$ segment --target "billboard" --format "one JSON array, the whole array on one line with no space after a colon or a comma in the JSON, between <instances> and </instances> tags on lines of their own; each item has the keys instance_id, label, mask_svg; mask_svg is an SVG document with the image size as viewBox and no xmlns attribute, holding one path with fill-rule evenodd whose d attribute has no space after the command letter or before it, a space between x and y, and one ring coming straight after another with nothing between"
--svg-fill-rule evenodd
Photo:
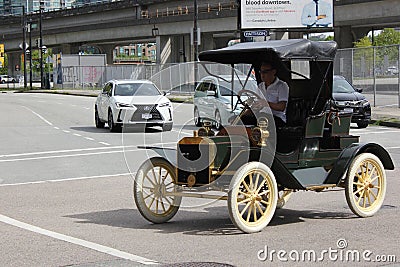
<instances>
[{"instance_id":1,"label":"billboard","mask_svg":"<svg viewBox=\"0 0 400 267\"><path fill-rule=\"evenodd\" d=\"M3 68L4 66L4 44L0 44L0 68Z\"/></svg>"},{"instance_id":2,"label":"billboard","mask_svg":"<svg viewBox=\"0 0 400 267\"><path fill-rule=\"evenodd\" d=\"M333 27L333 0L241 0L241 13L241 29L260 29L293 28L329 28Z\"/></svg>"}]
</instances>

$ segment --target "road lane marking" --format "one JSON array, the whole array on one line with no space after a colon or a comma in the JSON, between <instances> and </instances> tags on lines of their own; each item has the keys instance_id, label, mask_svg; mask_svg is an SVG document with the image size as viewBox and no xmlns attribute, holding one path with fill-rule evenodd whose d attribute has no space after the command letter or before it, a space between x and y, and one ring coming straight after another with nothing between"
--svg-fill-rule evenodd
<instances>
[{"instance_id":1,"label":"road lane marking","mask_svg":"<svg viewBox=\"0 0 400 267\"><path fill-rule=\"evenodd\" d=\"M77 149L63 150L44 151L38 152L23 153L13 154L8 154L0 155L0 159L1 158L24 156L40 155L47 154L56 154L63 153L76 152L89 151L100 150L119 149L123 149L135 147L139 146L137 145L131 145L129 146L120 146L106 147L86 148ZM150 144L153 146L158 146L172 144L176 144L176 142L168 142L164 143L158 143Z\"/></svg>"},{"instance_id":2,"label":"road lane marking","mask_svg":"<svg viewBox=\"0 0 400 267\"><path fill-rule=\"evenodd\" d=\"M66 130L61 130L65 133L70 133L70 131Z\"/></svg>"},{"instance_id":3,"label":"road lane marking","mask_svg":"<svg viewBox=\"0 0 400 267\"><path fill-rule=\"evenodd\" d=\"M82 137L82 135L75 133L73 133L73 135L78 137Z\"/></svg>"},{"instance_id":4,"label":"road lane marking","mask_svg":"<svg viewBox=\"0 0 400 267\"><path fill-rule=\"evenodd\" d=\"M129 152L134 152L139 151L144 149L136 149L126 150L122 149L124 150L109 151L97 152L86 153L82 153L67 155L58 155L52 156L34 157L26 158L8 159L0 160L0 163L7 162L27 161L32 160L48 159L61 158L77 157L82 156L88 156L104 154L120 153Z\"/></svg>"},{"instance_id":5,"label":"road lane marking","mask_svg":"<svg viewBox=\"0 0 400 267\"><path fill-rule=\"evenodd\" d=\"M132 176L136 174L136 172L132 172L134 173L125 173L106 175L88 176L80 177L68 178L60 179L54 180L56 179L50 180L37 181L29 182L18 183L8 184L0 184L0 187L13 186L28 185L37 184L54 183L70 181L75 181L92 179L107 178L111 177L126 176Z\"/></svg>"},{"instance_id":6,"label":"road lane marking","mask_svg":"<svg viewBox=\"0 0 400 267\"><path fill-rule=\"evenodd\" d=\"M32 232L46 236L80 246L87 248L110 255L120 258L143 264L148 265L160 264L156 261L132 254L119 250L109 247L92 242L59 233L41 228L33 225L28 224L0 214L0 221L6 224L10 225Z\"/></svg>"},{"instance_id":7,"label":"road lane marking","mask_svg":"<svg viewBox=\"0 0 400 267\"><path fill-rule=\"evenodd\" d=\"M46 123L51 126L53 126L53 124L37 113L25 106L21 106L29 110L30 111Z\"/></svg>"},{"instance_id":8,"label":"road lane marking","mask_svg":"<svg viewBox=\"0 0 400 267\"><path fill-rule=\"evenodd\" d=\"M368 132L358 132L355 134L360 135L375 134L379 134L394 133L399 133L400 131L400 130L390 130L386 131L382 130L384 131Z\"/></svg>"},{"instance_id":9,"label":"road lane marking","mask_svg":"<svg viewBox=\"0 0 400 267\"><path fill-rule=\"evenodd\" d=\"M98 143L108 146L112 145L111 144L104 142L98 142Z\"/></svg>"},{"instance_id":10,"label":"road lane marking","mask_svg":"<svg viewBox=\"0 0 400 267\"><path fill-rule=\"evenodd\" d=\"M70 154L64 155L60 155L42 156L34 157L7 159L2 159L1 158L0 163L9 162L27 161L34 160L48 159L61 158L66 158L84 156L89 156L105 154L121 153L130 152L144 151L144 149L140 148L130 149L126 149L126 147L119 147L123 149L121 149L110 151L93 152L85 153ZM4 157L11 158L9 157L14 157L16 156L5 155L7 156L2 156ZM74 150L74 152L79 152L85 150ZM156 145L158 144L152 144L152 146ZM164 143L164 145L166 144L168 143ZM137 146L132 146L135 147ZM18 154L21 155L23 154ZM28 155L23 155L26 156Z\"/></svg>"},{"instance_id":11,"label":"road lane marking","mask_svg":"<svg viewBox=\"0 0 400 267\"><path fill-rule=\"evenodd\" d=\"M95 139L90 137L83 137L86 139L92 141L96 140Z\"/></svg>"}]
</instances>

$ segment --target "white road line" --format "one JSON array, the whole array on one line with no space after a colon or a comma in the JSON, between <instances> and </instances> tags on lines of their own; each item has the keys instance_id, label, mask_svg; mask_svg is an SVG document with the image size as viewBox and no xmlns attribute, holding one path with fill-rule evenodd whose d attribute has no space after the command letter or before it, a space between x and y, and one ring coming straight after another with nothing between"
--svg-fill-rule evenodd
<instances>
[{"instance_id":1,"label":"white road line","mask_svg":"<svg viewBox=\"0 0 400 267\"><path fill-rule=\"evenodd\" d=\"M89 137L83 137L88 140L94 141L96 139Z\"/></svg>"},{"instance_id":2,"label":"white road line","mask_svg":"<svg viewBox=\"0 0 400 267\"><path fill-rule=\"evenodd\" d=\"M26 158L12 159L8 159L0 160L0 163L7 162L27 161L32 160L48 159L61 158L77 157L82 156L87 156L105 154L119 153L128 152L135 152L143 149L133 149L131 150L123 150L109 151L97 152L87 153L83 153L68 155L58 155L52 156L34 157Z\"/></svg>"},{"instance_id":3,"label":"white road line","mask_svg":"<svg viewBox=\"0 0 400 267\"><path fill-rule=\"evenodd\" d=\"M12 154L0 155L0 158L8 157L29 156L35 155L52 154L66 153L73 152L92 151L99 150L120 149L124 149L128 148L137 147L137 145L131 145L129 146L120 146L106 147L86 148L78 149L62 150L44 151L38 152L24 153ZM158 143L150 144L153 146L165 145L170 144L176 144L176 142L168 142L164 143Z\"/></svg>"},{"instance_id":4,"label":"white road line","mask_svg":"<svg viewBox=\"0 0 400 267\"><path fill-rule=\"evenodd\" d=\"M53 126L53 124L47 120L37 113L25 106L21 106L27 109L37 116L46 123L51 126Z\"/></svg>"},{"instance_id":5,"label":"white road line","mask_svg":"<svg viewBox=\"0 0 400 267\"><path fill-rule=\"evenodd\" d=\"M28 224L0 214L0 221L7 224L32 232L47 236L56 239L91 249L100 252L120 258L147 265L152 265L157 264L159 262L145 258L112 248L88 241L70 236L51 231L32 225Z\"/></svg>"},{"instance_id":6,"label":"white road line","mask_svg":"<svg viewBox=\"0 0 400 267\"><path fill-rule=\"evenodd\" d=\"M68 133L69 133L71 132L67 130L63 130L63 132Z\"/></svg>"},{"instance_id":7,"label":"white road line","mask_svg":"<svg viewBox=\"0 0 400 267\"><path fill-rule=\"evenodd\" d=\"M108 175L89 176L83 177L68 178L55 180L48 180L29 182L20 183L6 184L0 184L0 187L13 186L28 185L37 184L54 183L70 181L84 180L91 179L95 179L113 177L124 176L128 176L128 175L132 176L136 174L136 172L132 173L124 173Z\"/></svg>"},{"instance_id":8,"label":"white road line","mask_svg":"<svg viewBox=\"0 0 400 267\"><path fill-rule=\"evenodd\" d=\"M60 128L55 126L54 129L59 130L60 130Z\"/></svg>"},{"instance_id":9,"label":"white road line","mask_svg":"<svg viewBox=\"0 0 400 267\"><path fill-rule=\"evenodd\" d=\"M108 146L112 145L111 144L104 142L98 142L101 144Z\"/></svg>"},{"instance_id":10,"label":"white road line","mask_svg":"<svg viewBox=\"0 0 400 267\"><path fill-rule=\"evenodd\" d=\"M372 132L358 132L355 134L360 135L375 134L379 134L394 133L400 133L400 130L395 130L389 131L391 130L386 131L382 130L384 131Z\"/></svg>"},{"instance_id":11,"label":"white road line","mask_svg":"<svg viewBox=\"0 0 400 267\"><path fill-rule=\"evenodd\" d=\"M75 133L72 134L75 136L81 137L82 135Z\"/></svg>"}]
</instances>

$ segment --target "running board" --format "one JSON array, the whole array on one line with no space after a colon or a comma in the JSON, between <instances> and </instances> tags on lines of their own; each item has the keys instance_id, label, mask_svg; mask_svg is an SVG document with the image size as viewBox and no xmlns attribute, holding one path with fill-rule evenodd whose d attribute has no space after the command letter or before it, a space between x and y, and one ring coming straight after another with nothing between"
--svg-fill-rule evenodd
<instances>
[{"instance_id":1,"label":"running board","mask_svg":"<svg viewBox=\"0 0 400 267\"><path fill-rule=\"evenodd\" d=\"M308 186L307 185L306 190L311 191L321 191L325 189L337 187L337 184L325 184L321 185L314 185Z\"/></svg>"}]
</instances>

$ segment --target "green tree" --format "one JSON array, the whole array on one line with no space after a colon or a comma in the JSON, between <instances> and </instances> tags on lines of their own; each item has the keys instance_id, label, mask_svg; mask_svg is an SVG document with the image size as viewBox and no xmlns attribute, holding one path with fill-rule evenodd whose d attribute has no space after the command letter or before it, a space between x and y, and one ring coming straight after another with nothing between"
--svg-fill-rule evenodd
<instances>
[{"instance_id":1,"label":"green tree","mask_svg":"<svg viewBox=\"0 0 400 267\"><path fill-rule=\"evenodd\" d=\"M390 64L390 62L397 62L399 57L398 52L399 54L399 49L398 45L400 44L400 32L395 31L393 28L385 28L380 34L375 37L374 44L376 46L384 46L381 48L377 49L377 60L383 62L387 62L384 64Z\"/></svg>"},{"instance_id":2,"label":"green tree","mask_svg":"<svg viewBox=\"0 0 400 267\"><path fill-rule=\"evenodd\" d=\"M365 36L358 41L354 43L354 46L357 48L364 47L368 47L372 46L372 42L370 38L367 36Z\"/></svg>"},{"instance_id":3,"label":"green tree","mask_svg":"<svg viewBox=\"0 0 400 267\"><path fill-rule=\"evenodd\" d=\"M400 44L400 32L396 31L392 28L385 28L380 34L375 37L374 41L374 45L377 46L385 46L389 45Z\"/></svg>"}]
</instances>

